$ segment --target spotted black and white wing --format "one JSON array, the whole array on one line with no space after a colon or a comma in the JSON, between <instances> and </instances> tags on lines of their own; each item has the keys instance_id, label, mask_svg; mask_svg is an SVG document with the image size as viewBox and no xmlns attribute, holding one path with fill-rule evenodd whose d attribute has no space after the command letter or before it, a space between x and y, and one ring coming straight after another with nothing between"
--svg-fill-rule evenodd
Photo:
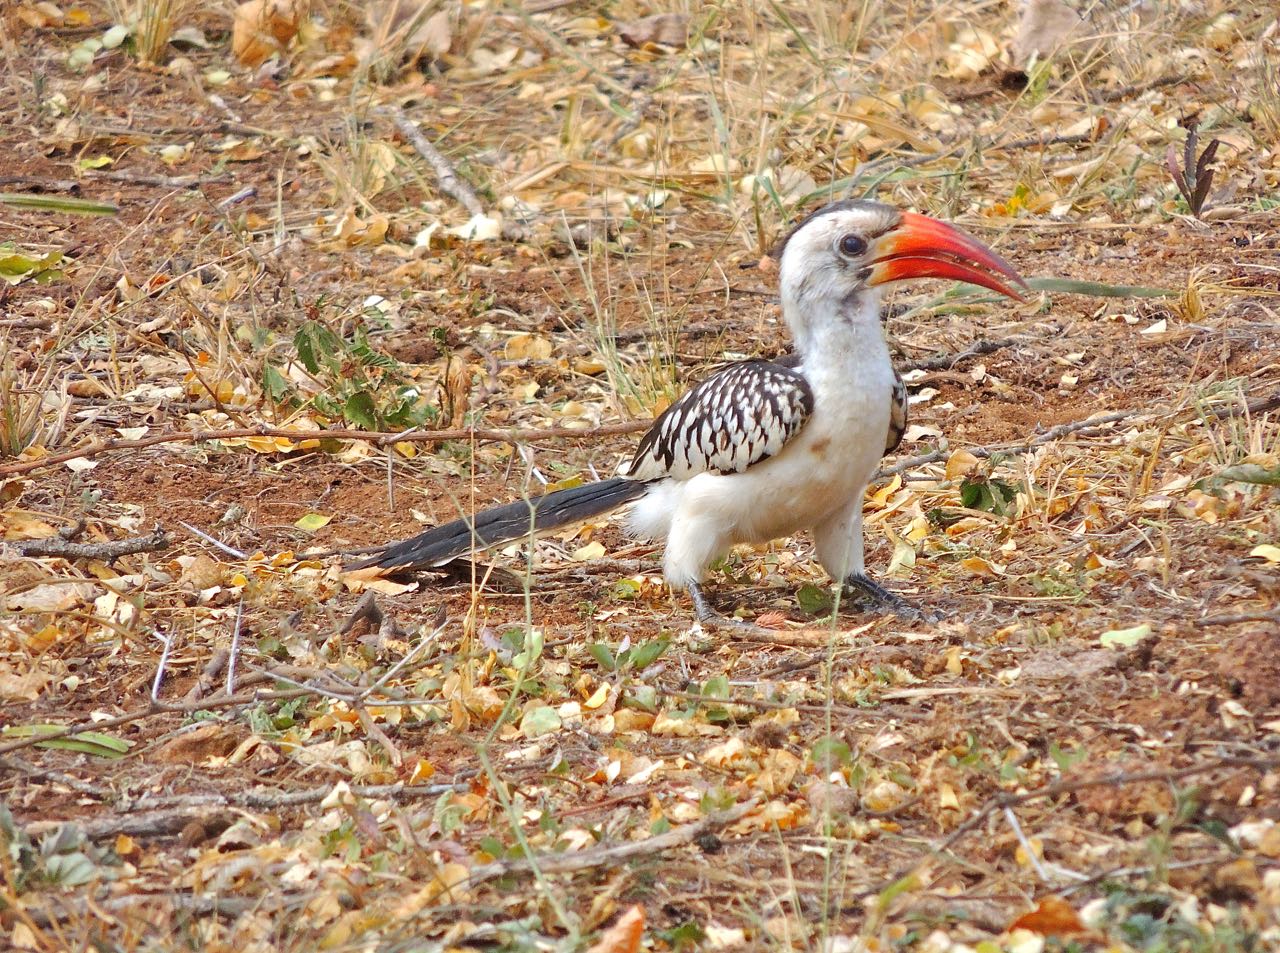
<instances>
[{"instance_id":1,"label":"spotted black and white wing","mask_svg":"<svg viewBox=\"0 0 1280 953\"><path fill-rule=\"evenodd\" d=\"M807 380L795 370L775 361L753 360L729 365L715 372L680 397L655 422L642 439L626 473L632 479L644 481L671 478L683 481L703 472L733 473L745 471L748 467L778 453L803 426L813 411L814 397Z\"/></svg>"},{"instance_id":2,"label":"spotted black and white wing","mask_svg":"<svg viewBox=\"0 0 1280 953\"><path fill-rule=\"evenodd\" d=\"M885 450L886 454L893 452L900 445L908 425L909 413L909 401L907 387L902 377L895 371L891 395L890 414L890 423L886 441Z\"/></svg>"}]
</instances>

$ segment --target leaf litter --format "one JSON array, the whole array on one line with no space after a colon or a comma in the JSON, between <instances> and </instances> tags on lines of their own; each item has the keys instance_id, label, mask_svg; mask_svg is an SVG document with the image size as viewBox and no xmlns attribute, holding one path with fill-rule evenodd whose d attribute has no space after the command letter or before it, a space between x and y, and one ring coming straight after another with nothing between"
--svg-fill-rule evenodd
<instances>
[{"instance_id":1,"label":"leaf litter","mask_svg":"<svg viewBox=\"0 0 1280 953\"><path fill-rule=\"evenodd\" d=\"M906 5L713 7L684 16L626 2L609 7L253 2L234 13L179 8L170 48L140 63L146 4L13 4L5 97L6 278L0 452L5 614L0 620L6 925L19 949L49 947L61 936L122 946L390 949L410 940L453 948L981 950L1266 948L1280 940L1275 581L1276 360L1277 20L1266 6L1104 10L1092 21L1034 2L1020 25L1005 8L947 2L922 23ZM656 556L605 519L414 584L350 578L335 556L546 487L612 473L644 421L719 360L785 348L770 280L750 267L801 209L828 196L866 193L959 221L1001 248L1042 295L1018 311L962 289L917 289L892 298L887 329L913 390L913 440L867 499L870 563L948 616L936 626L854 616L833 606L804 538L733 553L715 572L718 599L768 630L754 641L689 628L690 609L664 592ZM1166 155L1194 155L1190 129L1215 142L1214 176L1170 176ZM363 589L379 587L379 611L341 629ZM167 549L124 547L159 525L175 534Z\"/></svg>"}]
</instances>

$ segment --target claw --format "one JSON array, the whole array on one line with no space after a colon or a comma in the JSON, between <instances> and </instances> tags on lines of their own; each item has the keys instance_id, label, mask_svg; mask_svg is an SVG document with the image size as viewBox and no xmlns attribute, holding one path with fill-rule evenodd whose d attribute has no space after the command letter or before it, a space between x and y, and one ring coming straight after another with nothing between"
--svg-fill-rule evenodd
<instances>
[{"instance_id":1,"label":"claw","mask_svg":"<svg viewBox=\"0 0 1280 953\"><path fill-rule=\"evenodd\" d=\"M925 610L882 586L864 574L854 572L844 580L844 596L854 601L859 608L867 610L880 609L890 611L900 619L916 621L936 622L941 620L942 614L934 610Z\"/></svg>"},{"instance_id":2,"label":"claw","mask_svg":"<svg viewBox=\"0 0 1280 953\"><path fill-rule=\"evenodd\" d=\"M692 583L687 587L694 606L698 622L707 627L756 632L766 631L760 627L750 622L732 617L727 617L719 613L710 605L698 584Z\"/></svg>"}]
</instances>

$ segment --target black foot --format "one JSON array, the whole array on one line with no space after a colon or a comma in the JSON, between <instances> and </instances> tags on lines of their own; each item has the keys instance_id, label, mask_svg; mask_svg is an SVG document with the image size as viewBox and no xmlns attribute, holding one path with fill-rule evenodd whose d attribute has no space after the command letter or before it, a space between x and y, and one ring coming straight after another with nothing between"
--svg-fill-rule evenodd
<instances>
[{"instance_id":1,"label":"black foot","mask_svg":"<svg viewBox=\"0 0 1280 953\"><path fill-rule=\"evenodd\" d=\"M715 611L710 605L698 584L692 583L687 587L694 606L698 622L705 626L720 628L729 628L752 631L762 631L760 627L740 619L724 616Z\"/></svg>"},{"instance_id":2,"label":"black foot","mask_svg":"<svg viewBox=\"0 0 1280 953\"><path fill-rule=\"evenodd\" d=\"M853 601L856 607L860 609L873 611L878 609L890 611L899 618L904 619L935 622L942 618L942 614L931 610L925 610L885 588L864 574L856 573L847 577L844 582L844 597Z\"/></svg>"}]
</instances>

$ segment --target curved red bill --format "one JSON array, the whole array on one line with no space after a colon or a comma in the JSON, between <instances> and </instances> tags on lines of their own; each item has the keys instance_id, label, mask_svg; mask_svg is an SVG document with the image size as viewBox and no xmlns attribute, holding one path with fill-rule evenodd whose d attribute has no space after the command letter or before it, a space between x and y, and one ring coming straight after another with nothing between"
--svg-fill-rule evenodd
<instances>
[{"instance_id":1,"label":"curved red bill","mask_svg":"<svg viewBox=\"0 0 1280 953\"><path fill-rule=\"evenodd\" d=\"M867 283L873 285L913 278L934 277L967 282L984 287L1021 301L1026 298L1001 277L1027 289L1021 276L996 252L950 225L917 213L903 212L899 224L874 242L871 274Z\"/></svg>"}]
</instances>

